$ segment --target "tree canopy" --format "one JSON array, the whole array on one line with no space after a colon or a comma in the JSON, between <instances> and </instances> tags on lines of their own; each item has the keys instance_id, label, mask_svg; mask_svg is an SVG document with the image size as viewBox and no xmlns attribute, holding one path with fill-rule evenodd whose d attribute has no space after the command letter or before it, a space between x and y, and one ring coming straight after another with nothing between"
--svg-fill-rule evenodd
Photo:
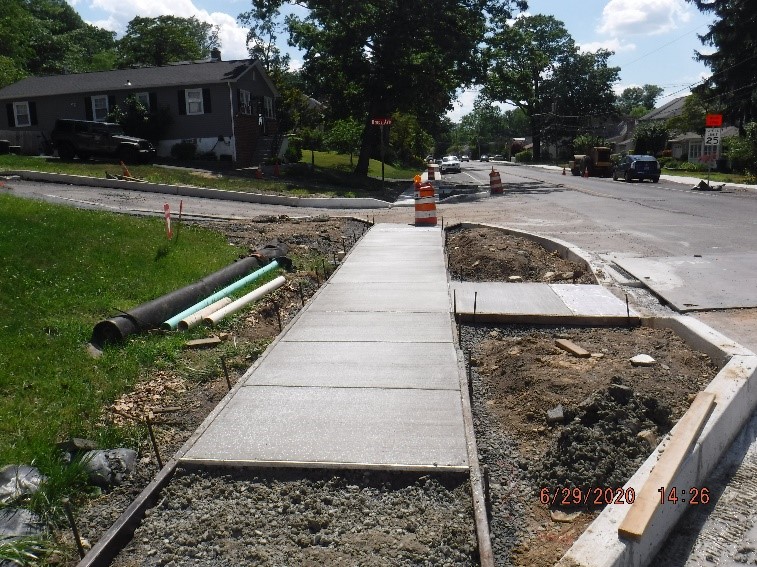
<instances>
[{"instance_id":1,"label":"tree canopy","mask_svg":"<svg viewBox=\"0 0 757 567\"><path fill-rule=\"evenodd\" d=\"M201 22L194 17L187 18L166 15L151 18L137 16L129 22L123 38L118 42L119 64L124 67L133 65L160 66L173 62L202 59L209 56L212 49L221 47L217 27L205 22Z\"/></svg>"},{"instance_id":2,"label":"tree canopy","mask_svg":"<svg viewBox=\"0 0 757 567\"><path fill-rule=\"evenodd\" d=\"M712 71L712 75L699 90L711 89L726 109L727 118L731 121L742 125L746 122L757 118L757 49L757 3L752 0L688 0L696 5L701 11L715 15L717 19L709 28L708 33L698 36L704 45L714 47L715 51L711 53L696 52L696 59L708 65Z\"/></svg>"},{"instance_id":3,"label":"tree canopy","mask_svg":"<svg viewBox=\"0 0 757 567\"><path fill-rule=\"evenodd\" d=\"M626 116L632 116L637 118L642 116L655 108L657 98L662 94L664 89L656 85L646 84L641 87L635 86L624 89L622 93L617 96L616 105L620 114Z\"/></svg>"},{"instance_id":4,"label":"tree canopy","mask_svg":"<svg viewBox=\"0 0 757 567\"><path fill-rule=\"evenodd\" d=\"M573 137L578 130L591 126L590 117L602 117L612 114L614 98L611 85L617 81L619 69L606 66L611 52L601 50L594 53L581 53L562 22L552 16L534 15L520 18L511 24L505 23L488 38L488 60L493 62L485 79L483 93L492 100L509 103L521 109L529 118L533 144L534 159L540 159L542 138L555 139L566 136Z\"/></svg>"},{"instance_id":5,"label":"tree canopy","mask_svg":"<svg viewBox=\"0 0 757 567\"><path fill-rule=\"evenodd\" d=\"M64 0L0 0L0 13L4 15L0 20L0 88L29 75L36 75L81 72L110 68L114 59L115 34L85 23L72 7Z\"/></svg>"},{"instance_id":6,"label":"tree canopy","mask_svg":"<svg viewBox=\"0 0 757 567\"><path fill-rule=\"evenodd\" d=\"M503 19L510 16L512 7L525 8L524 0L442 0L432 3L422 0L389 1L383 0L343 0L339 2L320 0L306 0L299 4L309 10L305 16L289 15L286 20L290 42L304 51L303 76L312 90L311 95L326 104L335 119L352 117L363 123L363 133L356 174L367 175L368 161L377 145L378 130L369 123L371 118L400 112L415 115L424 130L433 132L432 125L451 105L456 89L473 82L481 73L480 45L487 31L488 18L494 17ZM255 19L262 22L275 18L284 0L252 0Z\"/></svg>"}]
</instances>

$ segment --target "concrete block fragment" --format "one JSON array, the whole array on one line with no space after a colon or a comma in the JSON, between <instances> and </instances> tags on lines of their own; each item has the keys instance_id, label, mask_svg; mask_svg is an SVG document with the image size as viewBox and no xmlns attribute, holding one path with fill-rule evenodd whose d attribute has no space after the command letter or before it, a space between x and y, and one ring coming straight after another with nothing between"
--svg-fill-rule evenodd
<instances>
[{"instance_id":1,"label":"concrete block fragment","mask_svg":"<svg viewBox=\"0 0 757 567\"><path fill-rule=\"evenodd\" d=\"M655 359L650 356L646 354L640 354L631 358L630 361L633 366L638 366L645 367L652 366L656 363Z\"/></svg>"}]
</instances>

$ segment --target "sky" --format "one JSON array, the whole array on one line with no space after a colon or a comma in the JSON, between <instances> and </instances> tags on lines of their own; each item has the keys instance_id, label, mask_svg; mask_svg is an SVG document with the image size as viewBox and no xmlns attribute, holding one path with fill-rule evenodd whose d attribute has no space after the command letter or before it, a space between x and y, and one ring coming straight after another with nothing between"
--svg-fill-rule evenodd
<instances>
[{"instance_id":1,"label":"sky","mask_svg":"<svg viewBox=\"0 0 757 567\"><path fill-rule=\"evenodd\" d=\"M589 51L604 48L615 52L608 64L620 67L620 81L614 86L617 93L628 87L654 83L665 90L657 102L658 106L689 93L689 88L710 74L706 66L693 60L695 50L707 52L709 48L702 45L696 34L705 34L712 19L700 13L693 4L682 0L529 0L528 14L549 14L561 21L582 50ZM99 0L67 0L88 23L123 34L129 21L137 15L150 18L162 15L191 16L219 27L222 55L225 60L247 58L246 31L237 21L237 16L251 7L251 0ZM475 89L458 92L458 100L448 115L454 121L471 111L476 97ZM291 54L294 67L301 64L302 55L286 45L286 38L281 37L279 47Z\"/></svg>"}]
</instances>

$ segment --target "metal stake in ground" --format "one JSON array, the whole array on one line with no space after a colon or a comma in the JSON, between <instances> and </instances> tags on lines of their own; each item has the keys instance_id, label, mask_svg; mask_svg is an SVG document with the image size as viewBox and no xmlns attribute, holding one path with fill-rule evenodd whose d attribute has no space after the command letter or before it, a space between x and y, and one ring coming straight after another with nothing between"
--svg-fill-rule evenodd
<instances>
[{"instance_id":1,"label":"metal stake in ground","mask_svg":"<svg viewBox=\"0 0 757 567\"><path fill-rule=\"evenodd\" d=\"M484 464L482 468L483 476L483 480L484 498L487 517L491 522L492 516L492 507L490 491L490 482L489 469L488 465Z\"/></svg>"},{"instance_id":2,"label":"metal stake in ground","mask_svg":"<svg viewBox=\"0 0 757 567\"><path fill-rule=\"evenodd\" d=\"M221 357L221 363L228 389L230 392L232 386L231 385L229 374L225 361L225 357Z\"/></svg>"},{"instance_id":3,"label":"metal stake in ground","mask_svg":"<svg viewBox=\"0 0 757 567\"><path fill-rule=\"evenodd\" d=\"M301 281L298 281L299 294L300 296L302 306L304 307L304 295Z\"/></svg>"},{"instance_id":4,"label":"metal stake in ground","mask_svg":"<svg viewBox=\"0 0 757 567\"><path fill-rule=\"evenodd\" d=\"M80 558L84 558L86 554L82 544L81 540L74 518L69 502L68 498L63 498L62 503L67 518L73 533L74 539L75 539Z\"/></svg>"},{"instance_id":5,"label":"metal stake in ground","mask_svg":"<svg viewBox=\"0 0 757 567\"><path fill-rule=\"evenodd\" d=\"M151 441L158 465L159 469L163 469L163 464L153 429L153 425L149 413L146 417L146 422L149 436Z\"/></svg>"},{"instance_id":6,"label":"metal stake in ground","mask_svg":"<svg viewBox=\"0 0 757 567\"><path fill-rule=\"evenodd\" d=\"M282 330L282 323L281 319L280 310L278 304L275 300L271 299L271 303L272 303L276 313L279 329L280 333Z\"/></svg>"},{"instance_id":7,"label":"metal stake in ground","mask_svg":"<svg viewBox=\"0 0 757 567\"><path fill-rule=\"evenodd\" d=\"M477 291L474 292L474 297L473 316L473 323L475 326L476 321L477 305Z\"/></svg>"}]
</instances>

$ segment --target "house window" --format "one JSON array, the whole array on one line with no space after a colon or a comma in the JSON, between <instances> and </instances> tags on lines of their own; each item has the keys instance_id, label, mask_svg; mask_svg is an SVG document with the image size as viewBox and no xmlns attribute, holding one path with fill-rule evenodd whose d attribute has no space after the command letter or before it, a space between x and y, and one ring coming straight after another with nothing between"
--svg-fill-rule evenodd
<instances>
[{"instance_id":1,"label":"house window","mask_svg":"<svg viewBox=\"0 0 757 567\"><path fill-rule=\"evenodd\" d=\"M150 111L150 98L148 92L140 92L135 94L135 97L138 102L143 105L146 110Z\"/></svg>"},{"instance_id":2,"label":"house window","mask_svg":"<svg viewBox=\"0 0 757 567\"><path fill-rule=\"evenodd\" d=\"M689 144L689 161L697 160L702 154L702 141L691 141Z\"/></svg>"},{"instance_id":3,"label":"house window","mask_svg":"<svg viewBox=\"0 0 757 567\"><path fill-rule=\"evenodd\" d=\"M92 103L92 112L93 120L96 121L102 122L106 121L109 111L108 99L107 95L99 95L91 97Z\"/></svg>"},{"instance_id":4,"label":"house window","mask_svg":"<svg viewBox=\"0 0 757 567\"><path fill-rule=\"evenodd\" d=\"M274 118L273 105L273 99L270 97L264 97L264 114L266 118Z\"/></svg>"},{"instance_id":5,"label":"house window","mask_svg":"<svg viewBox=\"0 0 757 567\"><path fill-rule=\"evenodd\" d=\"M204 114L203 97L202 89L188 89L185 91L186 95L186 115L193 115Z\"/></svg>"},{"instance_id":6,"label":"house window","mask_svg":"<svg viewBox=\"0 0 757 567\"><path fill-rule=\"evenodd\" d=\"M31 117L28 102L17 102L13 104L15 120L15 126L18 127L31 126Z\"/></svg>"},{"instance_id":7,"label":"house window","mask_svg":"<svg viewBox=\"0 0 757 567\"><path fill-rule=\"evenodd\" d=\"M241 114L252 115L251 99L250 91L243 90L239 90L239 108Z\"/></svg>"}]
</instances>

